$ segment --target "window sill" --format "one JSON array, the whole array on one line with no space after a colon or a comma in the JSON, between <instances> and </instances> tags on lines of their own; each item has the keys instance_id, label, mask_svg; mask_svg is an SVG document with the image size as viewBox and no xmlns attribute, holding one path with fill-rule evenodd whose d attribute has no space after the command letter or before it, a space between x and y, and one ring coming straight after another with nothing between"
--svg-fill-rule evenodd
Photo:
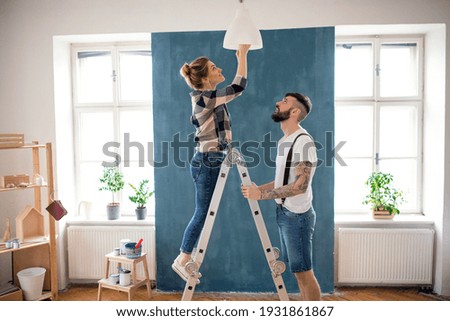
<instances>
[{"instance_id":1,"label":"window sill","mask_svg":"<svg viewBox=\"0 0 450 321\"><path fill-rule=\"evenodd\" d=\"M68 218L66 222L68 226L72 225L73 226L106 226L104 225L111 226L155 226L155 220L154 216L148 217L144 220L137 220L136 217L130 216L123 216L117 220L109 220L105 218L100 217L90 218L80 217Z\"/></svg>"},{"instance_id":2,"label":"window sill","mask_svg":"<svg viewBox=\"0 0 450 321\"><path fill-rule=\"evenodd\" d=\"M345 226L360 227L366 226L371 227L375 226L378 227L425 227L434 228L434 221L427 217L421 214L403 214L397 215L392 219L374 219L371 214L335 214L335 225L341 227Z\"/></svg>"}]
</instances>

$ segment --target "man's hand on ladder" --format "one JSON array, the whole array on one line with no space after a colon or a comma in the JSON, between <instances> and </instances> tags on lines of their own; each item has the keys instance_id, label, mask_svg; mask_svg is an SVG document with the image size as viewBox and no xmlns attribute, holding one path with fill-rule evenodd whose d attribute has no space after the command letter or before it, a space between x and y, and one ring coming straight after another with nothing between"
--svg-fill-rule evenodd
<instances>
[{"instance_id":1,"label":"man's hand on ladder","mask_svg":"<svg viewBox=\"0 0 450 321\"><path fill-rule=\"evenodd\" d=\"M261 192L258 187L253 181L252 184L253 185L241 185L241 190L244 197L248 199L256 200L260 200L261 198Z\"/></svg>"}]
</instances>

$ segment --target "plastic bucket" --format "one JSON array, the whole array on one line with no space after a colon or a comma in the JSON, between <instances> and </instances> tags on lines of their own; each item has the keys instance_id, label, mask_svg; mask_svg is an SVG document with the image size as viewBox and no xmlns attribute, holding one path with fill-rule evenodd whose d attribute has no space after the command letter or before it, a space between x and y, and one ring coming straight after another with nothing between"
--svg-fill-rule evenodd
<instances>
[{"instance_id":1,"label":"plastic bucket","mask_svg":"<svg viewBox=\"0 0 450 321\"><path fill-rule=\"evenodd\" d=\"M17 274L19 280L20 286L24 293L25 300L30 301L37 300L42 294L45 275L46 269L41 267L32 267L19 271Z\"/></svg>"},{"instance_id":2,"label":"plastic bucket","mask_svg":"<svg viewBox=\"0 0 450 321\"><path fill-rule=\"evenodd\" d=\"M142 246L138 246L140 247L136 249L136 243L134 242L129 243L125 244L125 252L126 258L133 259L139 258L141 256Z\"/></svg>"}]
</instances>

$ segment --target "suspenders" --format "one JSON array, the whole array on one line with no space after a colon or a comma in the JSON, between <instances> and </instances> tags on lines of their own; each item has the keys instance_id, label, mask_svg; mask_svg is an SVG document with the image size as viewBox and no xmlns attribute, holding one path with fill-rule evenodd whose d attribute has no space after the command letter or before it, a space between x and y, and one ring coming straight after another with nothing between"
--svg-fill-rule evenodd
<instances>
[{"instance_id":1,"label":"suspenders","mask_svg":"<svg viewBox=\"0 0 450 321\"><path fill-rule=\"evenodd\" d=\"M309 135L305 133L301 133L295 138L289 150L286 162L286 164L284 173L283 186L288 184L289 173L291 166L292 162L292 158L293 148L296 141L299 137L304 135L309 136ZM286 198L282 198L282 204L284 204Z\"/></svg>"}]
</instances>

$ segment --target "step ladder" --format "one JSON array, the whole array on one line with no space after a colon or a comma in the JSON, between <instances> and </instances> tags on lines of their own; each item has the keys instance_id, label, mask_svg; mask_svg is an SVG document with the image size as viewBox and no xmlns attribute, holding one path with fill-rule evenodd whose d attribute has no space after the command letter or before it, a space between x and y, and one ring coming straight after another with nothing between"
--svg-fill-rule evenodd
<instances>
[{"instance_id":1,"label":"step ladder","mask_svg":"<svg viewBox=\"0 0 450 321\"><path fill-rule=\"evenodd\" d=\"M183 301L191 301L194 293L198 278L200 277L199 271L204 258L219 206L230 168L235 164L239 172L243 186L252 184L245 161L241 155L237 150L230 148L221 166L219 175L211 201L203 229L200 236L197 248L192 259L185 267L190 276L186 283L182 298ZM262 215L259 205L257 201L248 199L249 204L265 255L267 261L271 272L274 283L281 301L290 301L281 275L286 269L284 262L278 260L280 253L278 249L272 247Z\"/></svg>"}]
</instances>

